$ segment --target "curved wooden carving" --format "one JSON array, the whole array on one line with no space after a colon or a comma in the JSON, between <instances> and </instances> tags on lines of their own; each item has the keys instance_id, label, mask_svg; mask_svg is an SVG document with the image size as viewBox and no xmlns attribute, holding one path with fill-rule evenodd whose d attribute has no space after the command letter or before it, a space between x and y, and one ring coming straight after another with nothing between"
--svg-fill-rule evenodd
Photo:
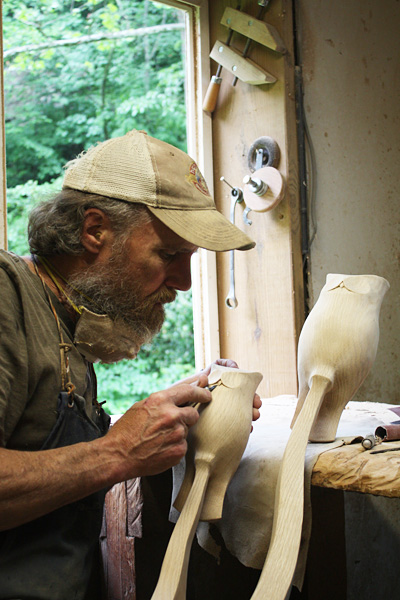
<instances>
[{"instance_id":1,"label":"curved wooden carving","mask_svg":"<svg viewBox=\"0 0 400 600\"><path fill-rule=\"evenodd\" d=\"M200 417L196 425L190 429L188 437L188 449L185 476L175 506L181 513L172 535L166 552L157 586L151 600L185 600L187 572L190 550L194 535L199 520L215 520L221 518L224 496L228 485L239 464L242 455L246 446L251 429L253 400L254 394L262 378L261 373L251 373L237 369L218 367L214 368L209 377L209 385L216 384L210 404L199 407Z\"/></svg>"},{"instance_id":2,"label":"curved wooden carving","mask_svg":"<svg viewBox=\"0 0 400 600\"><path fill-rule=\"evenodd\" d=\"M307 441L327 442L335 440L338 423L344 407L351 399L367 375L375 359L379 336L379 313L381 304L389 285L385 279L372 275L353 276L330 273L318 300L305 323L300 336L298 350L299 397L292 425L292 431L285 450L276 489L274 520L270 546L259 582L251 600L284 600L291 583L297 560L300 543L303 516L304 462Z\"/></svg>"}]
</instances>

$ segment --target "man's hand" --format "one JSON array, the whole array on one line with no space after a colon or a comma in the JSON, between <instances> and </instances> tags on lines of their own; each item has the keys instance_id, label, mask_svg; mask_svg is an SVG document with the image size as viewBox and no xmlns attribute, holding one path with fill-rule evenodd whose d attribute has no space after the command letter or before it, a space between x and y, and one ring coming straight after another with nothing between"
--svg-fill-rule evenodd
<instances>
[{"instance_id":1,"label":"man's hand","mask_svg":"<svg viewBox=\"0 0 400 600\"><path fill-rule=\"evenodd\" d=\"M210 374L211 370L214 365L226 367L231 368L239 368L238 364L233 360L231 359L216 359L216 360L203 370L200 372L206 374L207 376Z\"/></svg>"},{"instance_id":2,"label":"man's hand","mask_svg":"<svg viewBox=\"0 0 400 600\"><path fill-rule=\"evenodd\" d=\"M210 365L205 369L201 372L208 376L210 373L213 366L216 365L232 368L239 368L236 362L230 359L218 359ZM253 415L252 420L255 421L260 417L259 409L261 408L262 404L260 396L255 393L253 401Z\"/></svg>"},{"instance_id":3,"label":"man's hand","mask_svg":"<svg viewBox=\"0 0 400 600\"><path fill-rule=\"evenodd\" d=\"M181 383L165 390L151 394L148 398L133 405L112 427L106 437L108 443L119 453L121 462L121 472L119 479L128 479L136 476L157 474L179 463L187 449L187 436L189 428L195 424L199 417L199 413L192 405L199 403L208 403L211 399L211 394L205 387L208 381L206 375L201 375L191 383Z\"/></svg>"},{"instance_id":4,"label":"man's hand","mask_svg":"<svg viewBox=\"0 0 400 600\"><path fill-rule=\"evenodd\" d=\"M215 365L232 368L239 368L237 363L231 359L217 359L207 367L199 373L188 378L174 385L178 385L184 382L191 383L199 379L203 375L209 375L213 366ZM253 403L253 415L252 420L255 421L260 418L260 414L259 409L261 408L262 404L260 396L255 393Z\"/></svg>"},{"instance_id":5,"label":"man's hand","mask_svg":"<svg viewBox=\"0 0 400 600\"><path fill-rule=\"evenodd\" d=\"M17 451L0 448L0 530L12 528L39 517L66 504L81 499L98 490L109 487L118 482L142 475L159 473L178 463L186 452L187 446L186 440L188 429L197 422L200 413L190 404L205 403L211 401L211 393L206 389L207 377L203 374L192 384L183 384L151 395L146 399L133 405L116 423L105 436L95 440L54 449L34 452Z\"/></svg>"},{"instance_id":6,"label":"man's hand","mask_svg":"<svg viewBox=\"0 0 400 600\"><path fill-rule=\"evenodd\" d=\"M152 394L146 399L133 405L116 423L105 436L96 440L55 449L33 452L16 451L0 448L0 530L12 528L43 515L59 507L87 496L91 493L136 476L156 474L176 465L186 453L188 429L196 423L199 417L198 411L190 405L210 402L211 394L206 387L210 367L187 382L179 384L160 392ZM260 396L255 395L253 407L253 419L259 418ZM221 361L216 362L225 366L237 366L234 361Z\"/></svg>"}]
</instances>

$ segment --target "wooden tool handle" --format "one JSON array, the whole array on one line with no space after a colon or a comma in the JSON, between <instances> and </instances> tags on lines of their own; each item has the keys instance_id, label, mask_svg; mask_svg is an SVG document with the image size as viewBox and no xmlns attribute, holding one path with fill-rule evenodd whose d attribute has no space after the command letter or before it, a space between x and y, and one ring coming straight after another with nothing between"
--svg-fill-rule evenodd
<instances>
[{"instance_id":1,"label":"wooden tool handle","mask_svg":"<svg viewBox=\"0 0 400 600\"><path fill-rule=\"evenodd\" d=\"M213 112L215 108L218 97L221 82L222 78L216 76L212 76L211 80L204 99L203 106L203 110L209 112Z\"/></svg>"}]
</instances>

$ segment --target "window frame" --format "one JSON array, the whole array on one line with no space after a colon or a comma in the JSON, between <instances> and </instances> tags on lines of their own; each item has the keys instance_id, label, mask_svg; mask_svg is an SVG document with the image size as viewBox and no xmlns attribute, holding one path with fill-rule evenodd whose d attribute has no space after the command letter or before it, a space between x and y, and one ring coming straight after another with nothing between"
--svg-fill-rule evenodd
<instances>
[{"instance_id":1,"label":"window frame","mask_svg":"<svg viewBox=\"0 0 400 600\"><path fill-rule=\"evenodd\" d=\"M2 59L0 70L0 151L0 158L1 162L0 167L0 192L1 196L0 207L0 248L7 249L7 222L6 199L6 167L5 144L5 122L4 99L4 62ZM3 37L2 14L2 1L0 4L0 29L1 33L0 38L0 48L1 56L3 56Z\"/></svg>"},{"instance_id":2,"label":"window frame","mask_svg":"<svg viewBox=\"0 0 400 600\"><path fill-rule=\"evenodd\" d=\"M208 0L161 0L164 4L169 4L185 11L187 16L186 31L186 91L188 152L197 162L207 182L211 194L213 197L212 122L211 115L203 111L202 106L211 76L209 53L210 49ZM201 369L220 356L216 253L201 249L194 256L192 260L193 316L196 369Z\"/></svg>"},{"instance_id":3,"label":"window frame","mask_svg":"<svg viewBox=\"0 0 400 600\"><path fill-rule=\"evenodd\" d=\"M212 196L213 189L212 140L211 117L202 111L202 103L210 78L208 5L208 0L157 0L184 11L186 16L186 91L188 152L196 161L205 177ZM194 335L196 368L200 369L220 356L217 298L216 261L216 254L202 249L194 256L192 267ZM7 249L7 217L5 129L4 86L4 64L1 60L0 77L0 151L1 155L0 174L0 248ZM3 56L2 2L0 8L0 48Z\"/></svg>"}]
</instances>

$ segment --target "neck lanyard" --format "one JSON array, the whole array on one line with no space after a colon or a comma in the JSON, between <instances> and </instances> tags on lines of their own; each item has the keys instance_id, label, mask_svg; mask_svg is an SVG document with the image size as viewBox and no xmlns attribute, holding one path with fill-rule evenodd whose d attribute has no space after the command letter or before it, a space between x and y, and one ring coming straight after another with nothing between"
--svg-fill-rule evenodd
<instances>
[{"instance_id":1,"label":"neck lanyard","mask_svg":"<svg viewBox=\"0 0 400 600\"><path fill-rule=\"evenodd\" d=\"M42 283L43 289L55 319L59 336L60 367L61 369L61 381L62 389L66 391L71 398L71 402L73 402L73 394L75 387L70 378L70 370L68 353L74 345L64 342L61 325L56 311L51 300L51 298L45 283L39 272L35 256L32 256L35 271Z\"/></svg>"}]
</instances>

